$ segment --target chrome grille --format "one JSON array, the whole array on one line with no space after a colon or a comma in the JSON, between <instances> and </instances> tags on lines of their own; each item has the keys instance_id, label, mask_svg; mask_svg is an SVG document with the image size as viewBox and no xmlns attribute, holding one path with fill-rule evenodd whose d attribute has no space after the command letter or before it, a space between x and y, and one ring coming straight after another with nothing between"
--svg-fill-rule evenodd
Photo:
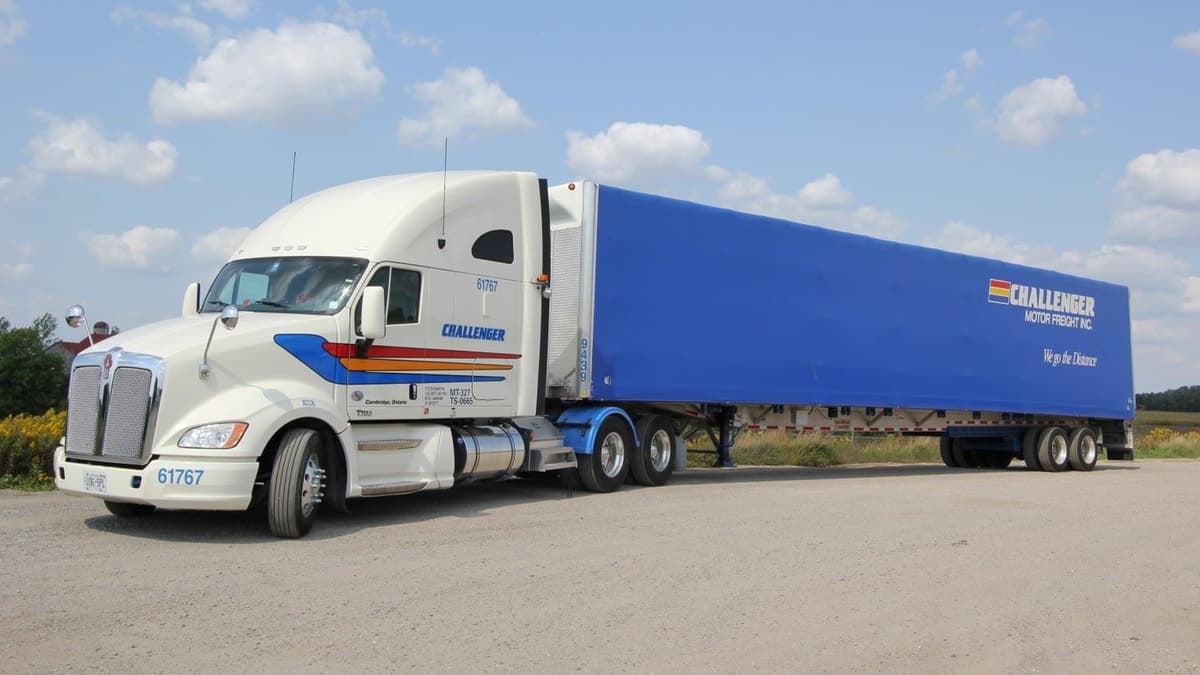
<instances>
[{"instance_id":1,"label":"chrome grille","mask_svg":"<svg viewBox=\"0 0 1200 675\"><path fill-rule=\"evenodd\" d=\"M148 460L156 422L164 371L162 361L155 357L125 352L118 347L106 352L92 352L76 356L70 384L66 451L69 456L127 464L145 464Z\"/></svg>"},{"instance_id":2,"label":"chrome grille","mask_svg":"<svg viewBox=\"0 0 1200 675\"><path fill-rule=\"evenodd\" d=\"M96 430L99 410L98 390L101 370L99 366L84 366L75 368L70 381L68 405L67 440L67 450L73 454L95 455Z\"/></svg>"},{"instance_id":3,"label":"chrome grille","mask_svg":"<svg viewBox=\"0 0 1200 675\"><path fill-rule=\"evenodd\" d=\"M143 449L143 441L150 402L150 389L153 379L150 371L140 368L122 367L115 369L108 398L102 452L102 456L132 459L140 457Z\"/></svg>"}]
</instances>

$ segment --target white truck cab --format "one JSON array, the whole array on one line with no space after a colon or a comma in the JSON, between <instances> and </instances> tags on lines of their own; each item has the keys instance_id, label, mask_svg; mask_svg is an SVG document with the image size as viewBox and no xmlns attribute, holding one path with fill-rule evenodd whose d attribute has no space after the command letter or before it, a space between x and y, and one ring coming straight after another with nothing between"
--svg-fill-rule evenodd
<instances>
[{"instance_id":1,"label":"white truck cab","mask_svg":"<svg viewBox=\"0 0 1200 675\"><path fill-rule=\"evenodd\" d=\"M254 497L267 498L273 532L298 537L310 528L316 505L327 499L340 507L347 498L446 488L459 481L514 473L526 462L525 440L511 420L537 415L545 260L542 254L546 185L530 172L471 172L383 177L331 188L288 205L251 233L217 275L203 300L196 284L187 291L182 317L130 330L82 353L73 363L66 438L55 454L56 486L65 492L100 496L114 513L130 516L157 508L246 509ZM575 464L561 451L556 462Z\"/></svg>"}]
</instances>

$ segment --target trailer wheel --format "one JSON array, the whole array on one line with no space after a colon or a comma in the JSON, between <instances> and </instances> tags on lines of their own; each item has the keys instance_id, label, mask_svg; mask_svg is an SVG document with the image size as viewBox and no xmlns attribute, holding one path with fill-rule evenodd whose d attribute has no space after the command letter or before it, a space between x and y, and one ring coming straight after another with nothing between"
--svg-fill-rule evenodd
<instances>
[{"instance_id":1,"label":"trailer wheel","mask_svg":"<svg viewBox=\"0 0 1200 675\"><path fill-rule=\"evenodd\" d=\"M954 448L955 444L953 439L947 435L940 436L940 453L943 463L948 467L955 468L961 466L955 457Z\"/></svg>"},{"instance_id":2,"label":"trailer wheel","mask_svg":"<svg viewBox=\"0 0 1200 675\"><path fill-rule=\"evenodd\" d=\"M156 509L155 505L121 502L108 500L104 500L104 504L109 512L114 515L120 517L140 517L152 514Z\"/></svg>"},{"instance_id":3,"label":"trailer wheel","mask_svg":"<svg viewBox=\"0 0 1200 675\"><path fill-rule=\"evenodd\" d=\"M284 538L299 538L308 533L316 518L316 514L323 497L325 472L322 468L321 445L319 434L311 429L295 428L287 431L281 439L272 470L268 503L268 519L272 534Z\"/></svg>"},{"instance_id":4,"label":"trailer wheel","mask_svg":"<svg viewBox=\"0 0 1200 675\"><path fill-rule=\"evenodd\" d=\"M673 427L665 417L654 415L639 419L637 429L640 447L632 452L630 459L630 473L635 483L645 486L657 486L665 484L673 472L676 449L676 438Z\"/></svg>"},{"instance_id":5,"label":"trailer wheel","mask_svg":"<svg viewBox=\"0 0 1200 675\"><path fill-rule=\"evenodd\" d=\"M1038 462L1043 470L1051 472L1060 472L1069 468L1069 444L1067 434L1061 427L1050 426L1043 429L1039 436L1038 443Z\"/></svg>"},{"instance_id":6,"label":"trailer wheel","mask_svg":"<svg viewBox=\"0 0 1200 675\"><path fill-rule=\"evenodd\" d=\"M999 469L1004 469L1008 467L1014 458L1011 454L999 452L987 452L982 454L984 454L985 464L988 468Z\"/></svg>"},{"instance_id":7,"label":"trailer wheel","mask_svg":"<svg viewBox=\"0 0 1200 675\"><path fill-rule=\"evenodd\" d=\"M578 469L581 483L588 491L605 493L614 491L623 483L629 470L629 458L634 445L627 424L618 415L610 415L600 424L591 455L578 456Z\"/></svg>"},{"instance_id":8,"label":"trailer wheel","mask_svg":"<svg viewBox=\"0 0 1200 675\"><path fill-rule=\"evenodd\" d=\"M1094 469L1098 458L1098 447L1095 434L1092 430L1086 427L1078 427L1071 432L1068 443L1068 454L1069 464L1072 469L1082 471L1090 471Z\"/></svg>"},{"instance_id":9,"label":"trailer wheel","mask_svg":"<svg viewBox=\"0 0 1200 675\"><path fill-rule=\"evenodd\" d=\"M952 447L952 455L958 466L966 468L975 468L979 466L979 459L975 451L967 450L963 449L961 439L954 439Z\"/></svg>"},{"instance_id":10,"label":"trailer wheel","mask_svg":"<svg viewBox=\"0 0 1200 675\"><path fill-rule=\"evenodd\" d=\"M1031 470L1040 470L1041 466L1038 460L1038 450L1037 445L1039 436L1041 429L1038 427L1030 427L1024 432L1022 440L1022 455L1027 468Z\"/></svg>"}]
</instances>

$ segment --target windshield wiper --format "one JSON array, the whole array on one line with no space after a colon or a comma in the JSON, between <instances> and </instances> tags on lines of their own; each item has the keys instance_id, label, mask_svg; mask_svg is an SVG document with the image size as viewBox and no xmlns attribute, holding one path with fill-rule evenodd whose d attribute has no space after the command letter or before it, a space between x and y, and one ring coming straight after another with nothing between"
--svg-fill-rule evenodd
<instances>
[{"instance_id":1,"label":"windshield wiper","mask_svg":"<svg viewBox=\"0 0 1200 675\"><path fill-rule=\"evenodd\" d=\"M261 299L254 302L254 304L259 304L274 307L283 308L287 308L291 306L287 304L271 300Z\"/></svg>"},{"instance_id":2,"label":"windshield wiper","mask_svg":"<svg viewBox=\"0 0 1200 675\"><path fill-rule=\"evenodd\" d=\"M229 305L230 303L225 302L220 300L209 300L205 303L208 305L217 305L223 308L224 307Z\"/></svg>"}]
</instances>

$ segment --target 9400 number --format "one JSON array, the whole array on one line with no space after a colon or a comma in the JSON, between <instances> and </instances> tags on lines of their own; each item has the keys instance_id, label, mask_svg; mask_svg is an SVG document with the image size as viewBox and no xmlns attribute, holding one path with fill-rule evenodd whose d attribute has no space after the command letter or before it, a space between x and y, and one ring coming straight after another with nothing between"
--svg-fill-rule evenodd
<instances>
[{"instance_id":1,"label":"9400 number","mask_svg":"<svg viewBox=\"0 0 1200 675\"><path fill-rule=\"evenodd\" d=\"M160 484L182 485L191 486L200 484L204 471L203 469L184 469L160 468L157 473L157 479Z\"/></svg>"}]
</instances>

